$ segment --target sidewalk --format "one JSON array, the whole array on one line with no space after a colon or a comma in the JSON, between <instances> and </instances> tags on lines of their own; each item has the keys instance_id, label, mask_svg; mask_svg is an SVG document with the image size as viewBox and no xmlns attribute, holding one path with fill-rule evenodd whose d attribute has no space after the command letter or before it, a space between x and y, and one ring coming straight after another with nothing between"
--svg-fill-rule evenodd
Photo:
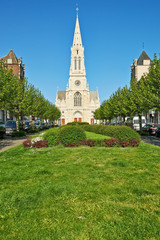
<instances>
[{"instance_id":1,"label":"sidewalk","mask_svg":"<svg viewBox=\"0 0 160 240\"><path fill-rule=\"evenodd\" d=\"M10 138L9 137L1 140L0 141L0 152L2 152L14 147L19 145L23 143L23 142L26 138L27 137L19 138L14 138L16 139Z\"/></svg>"}]
</instances>

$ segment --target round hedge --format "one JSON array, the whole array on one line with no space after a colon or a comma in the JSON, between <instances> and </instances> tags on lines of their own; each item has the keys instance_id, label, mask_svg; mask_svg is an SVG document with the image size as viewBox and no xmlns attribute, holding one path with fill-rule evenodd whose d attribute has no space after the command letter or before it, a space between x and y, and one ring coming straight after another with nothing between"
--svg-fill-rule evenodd
<instances>
[{"instance_id":1,"label":"round hedge","mask_svg":"<svg viewBox=\"0 0 160 240\"><path fill-rule=\"evenodd\" d=\"M66 127L62 127L59 131L59 138L60 142L64 144L65 145L69 143L73 143L77 142L78 143L84 139L86 139L86 136L84 130L82 128L75 126L64 126Z\"/></svg>"},{"instance_id":2,"label":"round hedge","mask_svg":"<svg viewBox=\"0 0 160 240\"><path fill-rule=\"evenodd\" d=\"M59 141L58 137L58 133L57 129L50 129L43 135L43 139L48 141L48 145L51 146L56 146L58 139Z\"/></svg>"},{"instance_id":3,"label":"round hedge","mask_svg":"<svg viewBox=\"0 0 160 240\"><path fill-rule=\"evenodd\" d=\"M68 123L67 124L67 125L78 126L89 125L89 123L87 122L70 122Z\"/></svg>"},{"instance_id":4,"label":"round hedge","mask_svg":"<svg viewBox=\"0 0 160 240\"><path fill-rule=\"evenodd\" d=\"M116 126L100 125L91 125L87 126L83 126L83 129L86 131L93 132L99 134L116 138L120 140L121 139L129 139L131 138L140 140L140 135L134 130L129 127L125 126Z\"/></svg>"}]
</instances>

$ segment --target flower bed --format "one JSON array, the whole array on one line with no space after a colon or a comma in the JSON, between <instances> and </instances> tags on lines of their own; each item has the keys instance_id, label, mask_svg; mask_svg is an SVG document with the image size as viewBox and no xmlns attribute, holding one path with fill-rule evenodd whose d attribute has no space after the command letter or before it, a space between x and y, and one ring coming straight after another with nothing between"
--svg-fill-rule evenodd
<instances>
[{"instance_id":1,"label":"flower bed","mask_svg":"<svg viewBox=\"0 0 160 240\"><path fill-rule=\"evenodd\" d=\"M71 142L68 143L63 146L68 147L77 147L81 145L83 145L91 147L138 147L140 142L138 139L131 139L133 138L127 139L123 139L119 140L115 138L112 138L108 139L100 140L84 139L78 143L78 142L73 143ZM62 144L58 139L57 145Z\"/></svg>"},{"instance_id":2,"label":"flower bed","mask_svg":"<svg viewBox=\"0 0 160 240\"><path fill-rule=\"evenodd\" d=\"M42 139L35 141L36 140L32 141L29 139L28 139L24 141L23 144L24 148L31 148L29 147L41 148L48 147L48 141L46 140L40 140Z\"/></svg>"}]
</instances>

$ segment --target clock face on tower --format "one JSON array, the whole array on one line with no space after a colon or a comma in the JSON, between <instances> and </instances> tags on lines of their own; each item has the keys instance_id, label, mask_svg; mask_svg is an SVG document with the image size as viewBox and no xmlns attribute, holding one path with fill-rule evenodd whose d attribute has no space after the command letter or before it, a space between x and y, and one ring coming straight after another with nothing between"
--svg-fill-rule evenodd
<instances>
[{"instance_id":1,"label":"clock face on tower","mask_svg":"<svg viewBox=\"0 0 160 240\"><path fill-rule=\"evenodd\" d=\"M78 80L76 80L75 83L76 86L78 86L82 83Z\"/></svg>"}]
</instances>

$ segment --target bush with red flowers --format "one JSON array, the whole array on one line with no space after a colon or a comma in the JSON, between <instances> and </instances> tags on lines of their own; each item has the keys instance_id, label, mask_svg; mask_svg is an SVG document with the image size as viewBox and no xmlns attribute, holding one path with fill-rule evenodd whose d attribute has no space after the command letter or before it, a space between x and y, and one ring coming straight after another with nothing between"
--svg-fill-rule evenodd
<instances>
[{"instance_id":1,"label":"bush with red flowers","mask_svg":"<svg viewBox=\"0 0 160 240\"><path fill-rule=\"evenodd\" d=\"M32 147L39 148L44 148L48 147L48 141L46 140L39 140L41 141L34 142L32 143Z\"/></svg>"},{"instance_id":2,"label":"bush with red flowers","mask_svg":"<svg viewBox=\"0 0 160 240\"><path fill-rule=\"evenodd\" d=\"M23 144L24 148L30 148L32 145L31 140L28 139L24 141Z\"/></svg>"},{"instance_id":3,"label":"bush with red flowers","mask_svg":"<svg viewBox=\"0 0 160 240\"><path fill-rule=\"evenodd\" d=\"M43 148L46 147L44 148L48 147L48 141L46 140L41 140L33 142L30 142L32 141L28 139L24 141L23 144L24 148L28 148L32 147L39 148Z\"/></svg>"}]
</instances>

